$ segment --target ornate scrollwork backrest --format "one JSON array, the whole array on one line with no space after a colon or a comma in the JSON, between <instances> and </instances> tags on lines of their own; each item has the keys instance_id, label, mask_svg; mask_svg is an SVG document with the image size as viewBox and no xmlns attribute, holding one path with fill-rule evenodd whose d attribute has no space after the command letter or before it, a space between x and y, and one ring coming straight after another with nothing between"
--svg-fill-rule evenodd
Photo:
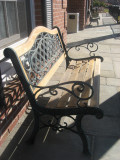
<instances>
[{"instance_id":1,"label":"ornate scrollwork backrest","mask_svg":"<svg viewBox=\"0 0 120 160\"><path fill-rule=\"evenodd\" d=\"M43 78L46 74L51 68L60 56L64 53L64 49L63 48L58 34L54 34L54 35L44 32L42 33L40 33L37 37L32 48L26 53L20 57L21 60L24 68L26 72L30 83L34 85L37 85Z\"/></svg>"}]
</instances>

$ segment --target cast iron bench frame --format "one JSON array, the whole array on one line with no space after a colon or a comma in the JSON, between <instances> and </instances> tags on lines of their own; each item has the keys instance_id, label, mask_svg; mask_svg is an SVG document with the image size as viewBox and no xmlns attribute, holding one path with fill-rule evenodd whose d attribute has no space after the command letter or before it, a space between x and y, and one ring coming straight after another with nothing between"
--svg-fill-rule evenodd
<instances>
[{"instance_id":1,"label":"cast iron bench frame","mask_svg":"<svg viewBox=\"0 0 120 160\"><path fill-rule=\"evenodd\" d=\"M36 135L39 129L47 127L51 127L54 131L61 131L65 129L72 131L80 136L83 144L83 153L88 153L89 152L88 148L88 144L86 136L82 129L81 124L82 118L86 115L94 115L99 119L103 117L103 111L97 106L90 107L87 103L84 103L84 106L81 106L81 101L87 101L96 96L93 92L93 88L95 88L88 83L83 81L75 80L65 82L65 81L61 83L56 85L46 86L47 83L52 76L56 69L62 62L64 58L66 61L66 71L69 67L71 61L75 61L75 63L79 62L83 62L87 60L88 62L92 60L98 62L103 61L103 58L99 56L95 56L95 52L98 48L97 44L95 50L92 50L94 44L90 43L86 46L74 46L75 50L79 51L81 47L85 47L89 52L89 57L83 58L71 58L68 53L74 47L72 47L67 50L64 43L62 38L61 33L58 27L56 27L52 30L47 29L46 27L38 26L32 32L29 37L27 41L21 45L15 48L7 48L3 51L6 58L10 58L12 62L18 76L21 82L29 100L34 114L34 128L31 136L29 142L33 143ZM66 92L73 97L77 99L75 106L65 108L63 105L61 108L54 107L54 108L45 107L42 103L38 103L37 97L39 92L43 91L44 89L48 89L49 94L53 96L51 97L59 96L59 93L61 90ZM60 124L60 120L64 115L70 118L74 121L74 125L69 127L65 121L64 125ZM47 122L43 122L44 118L41 118L45 115L49 115L55 118L52 124L50 119ZM79 97L84 91L86 87L90 90L90 95L87 97ZM96 83L96 89L98 93L99 91L99 83ZM65 87L69 84L71 84L71 89ZM39 61L43 66L40 71ZM76 95L75 88L80 93ZM44 71L44 76L42 73L40 76L41 70ZM76 115L76 118L73 118L72 115ZM75 130L75 125L78 130ZM46 56L49 54L49 57ZM99 97L96 98L99 100ZM47 105L49 106L49 102ZM42 124L41 128L40 124Z\"/></svg>"}]
</instances>

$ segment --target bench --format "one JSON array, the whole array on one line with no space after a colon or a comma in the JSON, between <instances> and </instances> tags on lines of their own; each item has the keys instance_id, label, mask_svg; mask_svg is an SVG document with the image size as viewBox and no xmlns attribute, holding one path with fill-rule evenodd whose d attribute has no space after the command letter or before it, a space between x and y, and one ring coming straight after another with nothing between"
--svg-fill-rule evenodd
<instances>
[{"instance_id":1,"label":"bench","mask_svg":"<svg viewBox=\"0 0 120 160\"><path fill-rule=\"evenodd\" d=\"M10 58L13 64L17 74L22 84L30 102L34 115L34 127L29 142L33 143L37 134L38 130L46 127L50 127L56 131L62 131L65 129L72 131L80 136L83 144L83 153L89 153L87 139L81 125L82 118L86 115L93 115L99 118L103 118L103 111L99 107L99 97L100 75L100 65L103 58L99 56L95 56L95 52L98 48L96 44L91 43L86 46L77 46L66 49L65 45L62 38L61 33L58 27L54 27L54 29L50 30L45 27L39 26L32 31L27 41L21 45L15 48L7 48L3 51L6 58ZM74 55L74 50L78 52L82 49L80 48L82 47L89 51L89 56L81 58L71 58L68 53L73 52ZM54 77L58 77L56 75L57 70L61 67L64 62L66 63L65 69L60 72L63 74L58 74L59 78L56 84L49 85L50 79L54 82ZM65 122L61 123L61 119L65 116L69 118L73 121L72 125L69 125ZM49 115L47 120L44 116ZM96 46L96 49L93 49L93 46Z\"/></svg>"},{"instance_id":2,"label":"bench","mask_svg":"<svg viewBox=\"0 0 120 160\"><path fill-rule=\"evenodd\" d=\"M99 24L100 17L97 15L99 13L91 13L91 11L89 11L90 19L90 24L89 24L90 26L92 22L96 22L97 24L98 26Z\"/></svg>"}]
</instances>

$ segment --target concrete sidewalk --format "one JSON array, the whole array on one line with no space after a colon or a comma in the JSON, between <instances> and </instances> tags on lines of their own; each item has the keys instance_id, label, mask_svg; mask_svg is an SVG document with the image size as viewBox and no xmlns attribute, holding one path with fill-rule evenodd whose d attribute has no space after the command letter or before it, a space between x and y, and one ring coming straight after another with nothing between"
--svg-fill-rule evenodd
<instances>
[{"instance_id":1,"label":"concrete sidewalk","mask_svg":"<svg viewBox=\"0 0 120 160\"><path fill-rule=\"evenodd\" d=\"M120 25L117 25L111 16L107 14L100 14L100 23L98 27L95 22L91 25L93 26L89 26L84 30L77 33L68 35L68 46L71 46L75 44L84 44L88 42L97 42L99 47L98 54L104 57L104 61L101 66L101 81L100 102L100 106L104 111L104 119L98 120L91 116L86 116L83 120L83 127L85 131L88 136L89 146L91 154L92 155L86 156L82 154L82 146L80 138L76 135L67 131L61 133L57 133L50 131L46 139L45 130L40 131L33 146L28 146L25 142L31 132L32 126L33 125L31 112L28 117L25 113L22 119L21 119L4 144L0 149L1 156L0 160L40 160L38 159L45 160L81 160L120 160L120 68Z\"/></svg>"},{"instance_id":2,"label":"concrete sidewalk","mask_svg":"<svg viewBox=\"0 0 120 160\"><path fill-rule=\"evenodd\" d=\"M68 41L69 39L68 46L69 46L73 44L81 44L85 42L97 42L97 43L99 47L98 54L104 57L104 61L101 66L101 83L100 88L101 86L100 97L100 106L104 111L104 118L100 120L97 120L93 117L87 116L89 117L84 118L83 127L87 134L91 135L92 143L92 154L91 159L94 160L119 160L120 158L120 103L120 69L119 71L120 65L120 25L118 25L110 15L106 14L101 14L100 22L100 26L96 26L96 24L92 24L95 26L89 27L83 31L81 31L75 35L75 34L68 35Z\"/></svg>"}]
</instances>

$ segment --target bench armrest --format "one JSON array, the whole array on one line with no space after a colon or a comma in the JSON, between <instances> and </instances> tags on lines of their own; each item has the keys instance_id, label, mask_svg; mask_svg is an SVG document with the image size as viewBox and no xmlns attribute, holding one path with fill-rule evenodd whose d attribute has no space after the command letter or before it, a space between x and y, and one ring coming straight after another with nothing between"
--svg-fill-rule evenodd
<instances>
[{"instance_id":1,"label":"bench armrest","mask_svg":"<svg viewBox=\"0 0 120 160\"><path fill-rule=\"evenodd\" d=\"M86 45L79 45L73 46L67 49L66 53L67 57L68 60L71 61L69 60L74 60L78 61L81 60L85 60L90 59L97 58L101 59L101 63L103 61L103 57L99 56L96 56L95 53L98 49L98 45L95 43L89 43L85 46ZM79 52L83 49L86 49L88 51L86 52L85 50L84 54L88 54L87 57L77 58L70 57L69 52L70 54L71 50L72 52L73 55L74 53L73 52L76 52L76 51L80 53L81 55L81 52ZM74 51L73 51L72 50L74 49Z\"/></svg>"},{"instance_id":2,"label":"bench armrest","mask_svg":"<svg viewBox=\"0 0 120 160\"><path fill-rule=\"evenodd\" d=\"M81 81L67 81L69 82L60 83L56 85L44 86L38 86L31 84L30 85L35 88L39 88L38 89L35 93L34 96L36 96L36 94L39 94L37 93L45 89L48 89L48 91L50 94L51 95L56 96L58 94L58 90L63 90L70 94L71 95L77 98L78 102L77 100L77 104L79 107L79 102L82 101L90 99L93 95L94 94L93 87L89 84L85 82ZM87 97L80 97L79 95L83 92L84 92L87 87L90 91L91 91L89 96ZM71 85L71 89L69 89L68 90L67 85Z\"/></svg>"}]
</instances>

